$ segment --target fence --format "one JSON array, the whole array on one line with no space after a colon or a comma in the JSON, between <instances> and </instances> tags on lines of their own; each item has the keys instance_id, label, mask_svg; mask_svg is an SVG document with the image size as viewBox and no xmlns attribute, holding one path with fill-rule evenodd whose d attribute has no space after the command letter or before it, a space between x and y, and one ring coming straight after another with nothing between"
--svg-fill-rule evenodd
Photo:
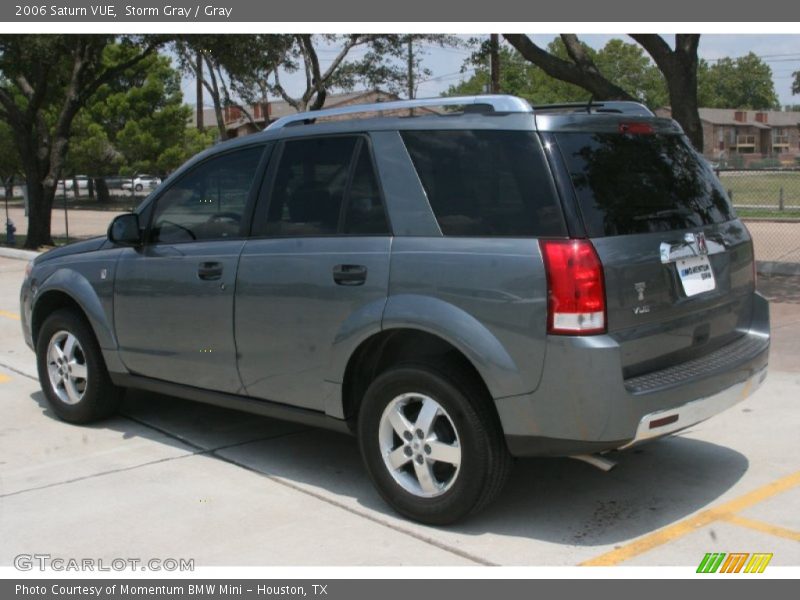
<instances>
[{"instance_id":1,"label":"fence","mask_svg":"<svg viewBox=\"0 0 800 600\"><path fill-rule=\"evenodd\" d=\"M745 222L753 237L756 257L761 273L800 274L800 170L774 169L756 170L717 170L717 175L727 191L740 218Z\"/></svg>"}]
</instances>

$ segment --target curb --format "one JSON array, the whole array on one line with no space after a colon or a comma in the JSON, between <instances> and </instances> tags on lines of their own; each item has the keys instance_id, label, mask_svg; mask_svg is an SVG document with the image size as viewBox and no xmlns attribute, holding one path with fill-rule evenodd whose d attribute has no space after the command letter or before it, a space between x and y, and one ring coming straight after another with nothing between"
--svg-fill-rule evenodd
<instances>
[{"instance_id":1,"label":"curb","mask_svg":"<svg viewBox=\"0 0 800 600\"><path fill-rule=\"evenodd\" d=\"M757 272L762 275L775 275L796 276L800 276L800 263L795 263L772 261L756 261Z\"/></svg>"},{"instance_id":2,"label":"curb","mask_svg":"<svg viewBox=\"0 0 800 600\"><path fill-rule=\"evenodd\" d=\"M0 246L0 257L22 260L31 260L37 257L40 253L35 251L4 247Z\"/></svg>"}]
</instances>

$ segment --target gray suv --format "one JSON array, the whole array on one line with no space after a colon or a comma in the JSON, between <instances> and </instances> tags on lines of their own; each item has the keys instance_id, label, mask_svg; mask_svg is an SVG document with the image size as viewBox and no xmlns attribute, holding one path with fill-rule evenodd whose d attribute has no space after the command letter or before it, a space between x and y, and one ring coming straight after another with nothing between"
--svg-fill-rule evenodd
<instances>
[{"instance_id":1,"label":"gray suv","mask_svg":"<svg viewBox=\"0 0 800 600\"><path fill-rule=\"evenodd\" d=\"M768 303L755 290L753 243L716 178L674 121L658 118L638 103L537 106L507 95L387 102L283 117L264 132L218 145L189 161L154 191L134 213L117 216L105 236L53 250L33 261L21 291L24 336L37 357L41 386L55 413L68 422L85 423L113 414L126 387L137 388L356 434L369 476L387 503L407 517L431 524L450 523L481 508L499 494L516 456L575 456L603 464L600 454L687 428L748 397L765 378L770 340ZM345 114L368 112L370 118L343 120Z\"/></svg>"}]
</instances>

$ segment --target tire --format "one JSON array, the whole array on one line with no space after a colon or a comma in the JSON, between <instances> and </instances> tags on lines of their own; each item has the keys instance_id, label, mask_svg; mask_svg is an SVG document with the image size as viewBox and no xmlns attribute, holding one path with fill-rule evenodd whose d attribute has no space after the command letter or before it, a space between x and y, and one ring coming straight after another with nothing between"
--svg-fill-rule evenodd
<instances>
[{"instance_id":1,"label":"tire","mask_svg":"<svg viewBox=\"0 0 800 600\"><path fill-rule=\"evenodd\" d=\"M59 418L70 423L85 424L109 417L115 413L125 390L113 385L109 377L100 349L93 332L83 317L72 310L62 308L48 316L40 330L36 346L37 366L41 387L50 406Z\"/></svg>"},{"instance_id":2,"label":"tire","mask_svg":"<svg viewBox=\"0 0 800 600\"><path fill-rule=\"evenodd\" d=\"M136 184L135 187L135 191L140 192L143 190L143 185L141 184Z\"/></svg>"},{"instance_id":3,"label":"tire","mask_svg":"<svg viewBox=\"0 0 800 600\"><path fill-rule=\"evenodd\" d=\"M478 511L490 503L502 489L510 473L511 459L505 444L499 420L486 393L477 385L468 385L474 379L467 374L417 364L398 366L380 374L368 388L359 411L358 434L361 453L371 480L384 500L399 513L413 520L432 525L450 524ZM424 416L435 412L436 416L432 421ZM398 419L398 411L405 419Z\"/></svg>"}]
</instances>

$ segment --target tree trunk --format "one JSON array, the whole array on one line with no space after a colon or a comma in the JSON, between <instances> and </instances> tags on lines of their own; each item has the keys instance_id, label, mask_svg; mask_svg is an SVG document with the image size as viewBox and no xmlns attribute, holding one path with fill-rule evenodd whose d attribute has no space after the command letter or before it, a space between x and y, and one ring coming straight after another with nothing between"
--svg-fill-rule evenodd
<instances>
[{"instance_id":1,"label":"tree trunk","mask_svg":"<svg viewBox=\"0 0 800 600\"><path fill-rule=\"evenodd\" d=\"M104 178L98 178L94 180L94 184L96 189L97 195L97 199L98 203L103 204L110 203L110 195L108 186Z\"/></svg>"},{"instance_id":2,"label":"tree trunk","mask_svg":"<svg viewBox=\"0 0 800 600\"><path fill-rule=\"evenodd\" d=\"M694 146L699 152L703 153L703 133L702 124L699 116L697 86L697 57L696 53L687 52L680 47L673 54L673 67L665 70L664 74L666 79L669 93L672 116L682 127Z\"/></svg>"},{"instance_id":3,"label":"tree trunk","mask_svg":"<svg viewBox=\"0 0 800 600\"><path fill-rule=\"evenodd\" d=\"M679 123L692 143L699 152L703 152L703 132L698 110L697 78L699 34L675 34L674 51L658 34L630 34L651 56L667 82L673 119Z\"/></svg>"},{"instance_id":4,"label":"tree trunk","mask_svg":"<svg viewBox=\"0 0 800 600\"><path fill-rule=\"evenodd\" d=\"M499 34L490 34L490 90L492 94L500 94L500 75L499 52Z\"/></svg>"},{"instance_id":5,"label":"tree trunk","mask_svg":"<svg viewBox=\"0 0 800 600\"><path fill-rule=\"evenodd\" d=\"M53 245L51 230L51 214L55 192L55 185L45 186L37 176L39 174L26 172L29 207L27 236L24 247L28 249L35 249L45 245Z\"/></svg>"},{"instance_id":6,"label":"tree trunk","mask_svg":"<svg viewBox=\"0 0 800 600\"><path fill-rule=\"evenodd\" d=\"M13 189L16 176L12 175L4 180L5 194L5 198L10 200L13 196Z\"/></svg>"},{"instance_id":7,"label":"tree trunk","mask_svg":"<svg viewBox=\"0 0 800 600\"><path fill-rule=\"evenodd\" d=\"M696 89L696 84L688 82L681 78L672 78L668 83L672 116L681 126L689 139L698 152L703 152L703 134L702 123L699 117Z\"/></svg>"}]
</instances>

